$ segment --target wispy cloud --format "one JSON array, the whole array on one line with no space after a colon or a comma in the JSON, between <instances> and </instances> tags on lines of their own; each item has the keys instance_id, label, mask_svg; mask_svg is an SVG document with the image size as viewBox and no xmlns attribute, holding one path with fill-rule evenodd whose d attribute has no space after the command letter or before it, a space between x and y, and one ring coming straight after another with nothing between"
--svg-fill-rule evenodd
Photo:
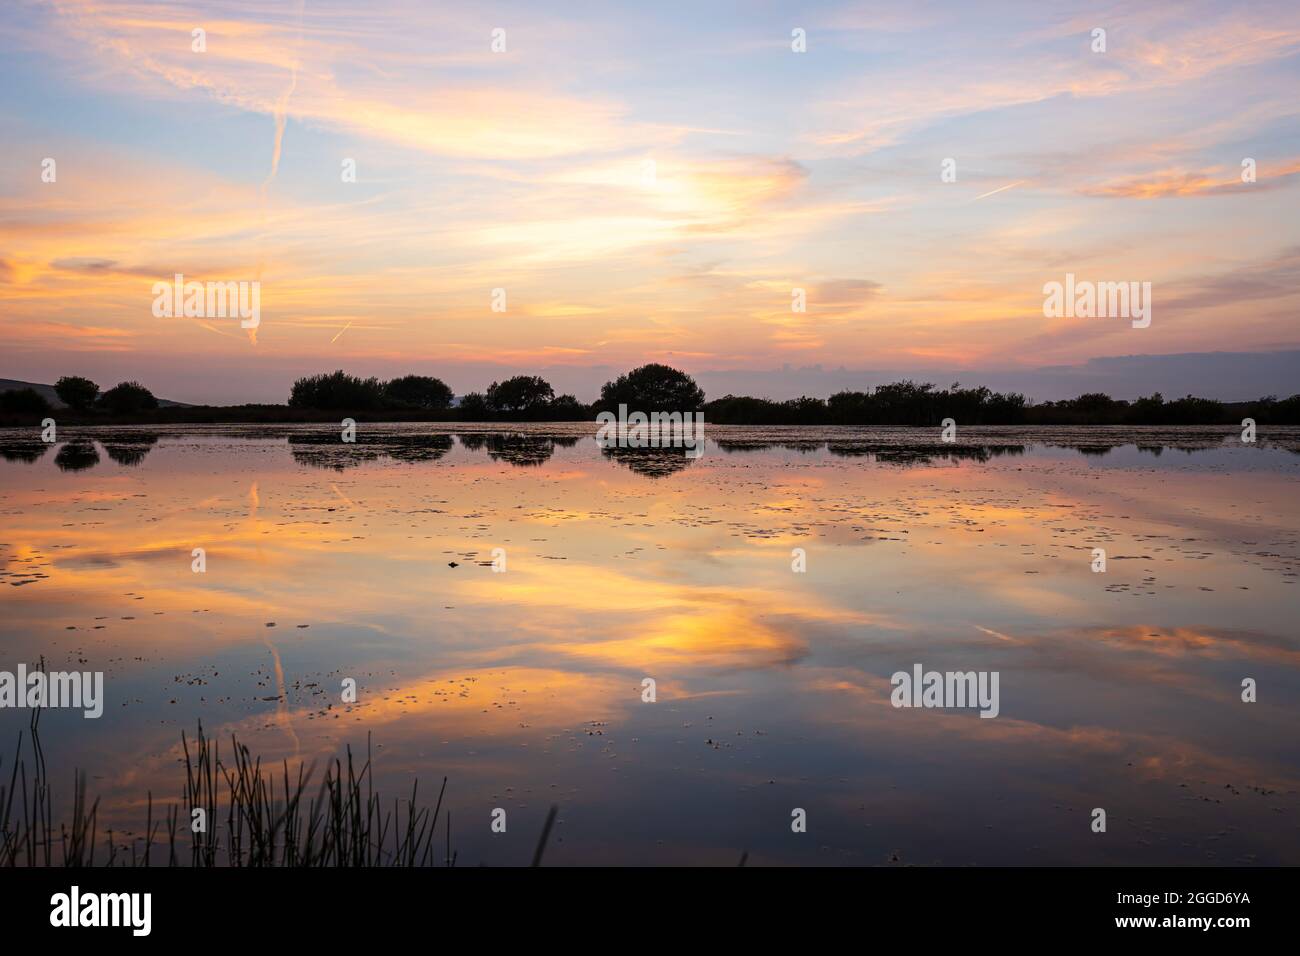
<instances>
[{"instance_id":1,"label":"wispy cloud","mask_svg":"<svg viewBox=\"0 0 1300 956\"><path fill-rule=\"evenodd\" d=\"M1165 170L1145 176L1079 188L1079 192L1084 195L1109 198L1181 198L1232 194L1245 196L1255 192L1266 192L1293 185L1300 174L1300 160L1292 160L1275 167L1255 170L1256 180L1249 182L1243 181L1240 168L1234 171L1221 168L1199 171Z\"/></svg>"},{"instance_id":2,"label":"wispy cloud","mask_svg":"<svg viewBox=\"0 0 1300 956\"><path fill-rule=\"evenodd\" d=\"M1300 226L1276 212L1299 178L1293 97L1300 14L1285 2L1116 5L1080 12L1032 2L985 10L929 0L892 11L867 3L831 3L807 9L808 53L792 53L786 12L766 9L741 19L703 10L590 8L579 22L563 8L499 7L509 51L490 51L490 19L428 4L113 3L57 0L0 14L0 90L0 170L0 300L9 354L22 364L63 348L168 357L202 353L214 379L245 368L286 369L349 360L615 367L653 357L712 368L776 368L786 361L874 367L1084 362L1097 356L1297 345L1289 260ZM1146 335L1114 323L1042 320L1041 285L1068 271L1087 278L1153 281L1158 318ZM149 287L179 272L197 280L261 280L263 318L256 351L232 323L154 318ZM58 182L40 181L42 158L58 158ZM1094 26L1109 30L1104 55L1088 47ZM1239 162L1257 158L1257 182L1241 183ZM957 159L957 183L939 179L944 158ZM490 310L495 288L508 290L507 312ZM792 288L806 290L807 311L791 310ZM206 52L191 50L191 30L206 30ZM356 183L341 179L343 160L356 162ZM1224 319L1245 301L1252 307L1231 324Z\"/></svg>"}]
</instances>

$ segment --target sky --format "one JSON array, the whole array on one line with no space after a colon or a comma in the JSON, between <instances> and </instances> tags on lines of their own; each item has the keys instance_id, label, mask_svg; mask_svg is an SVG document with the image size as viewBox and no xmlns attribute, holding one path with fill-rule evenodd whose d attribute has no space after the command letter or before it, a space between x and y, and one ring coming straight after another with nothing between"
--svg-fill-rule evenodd
<instances>
[{"instance_id":1,"label":"sky","mask_svg":"<svg viewBox=\"0 0 1300 956\"><path fill-rule=\"evenodd\" d=\"M1279 356L1300 349L1300 8L1292 2L1069 3L387 3L323 2L129 3L16 0L0 10L0 377L47 383L64 374L142 381L163 397L193 402L283 401L295 376L340 368L366 375L435 374L462 392L509 374L541 371L587 400L611 374L652 360L674 364L730 391L779 396L925 374L1020 385L1041 400L1081 383L1080 370L1110 368L1114 395L1175 388L1228 399L1276 390ZM1151 283L1152 323L1141 329L1123 317L1044 317L1045 283L1079 281ZM243 329L238 317L156 316L154 286L179 274L192 281L259 283L260 325Z\"/></svg>"}]
</instances>

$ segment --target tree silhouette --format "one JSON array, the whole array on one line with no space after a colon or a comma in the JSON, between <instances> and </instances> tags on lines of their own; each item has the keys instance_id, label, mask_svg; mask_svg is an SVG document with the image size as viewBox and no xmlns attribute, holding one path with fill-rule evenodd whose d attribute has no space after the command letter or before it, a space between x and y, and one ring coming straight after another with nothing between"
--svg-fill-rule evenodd
<instances>
[{"instance_id":1,"label":"tree silhouette","mask_svg":"<svg viewBox=\"0 0 1300 956\"><path fill-rule=\"evenodd\" d=\"M704 404L704 393L690 375L665 365L652 363L637 368L604 385L598 405L604 410L615 411L620 404L626 404L629 410L646 413L658 411L687 413L700 410Z\"/></svg>"},{"instance_id":2,"label":"tree silhouette","mask_svg":"<svg viewBox=\"0 0 1300 956\"><path fill-rule=\"evenodd\" d=\"M99 393L99 388L97 384L86 378L78 376L63 376L55 383L54 388L60 400L74 410L83 411L89 408L95 401Z\"/></svg>"},{"instance_id":3,"label":"tree silhouette","mask_svg":"<svg viewBox=\"0 0 1300 956\"><path fill-rule=\"evenodd\" d=\"M158 403L151 391L137 382L129 381L120 383L107 391L99 398L99 404L110 412L119 413L131 413L158 408Z\"/></svg>"},{"instance_id":4,"label":"tree silhouette","mask_svg":"<svg viewBox=\"0 0 1300 956\"><path fill-rule=\"evenodd\" d=\"M433 377L416 375L407 375L387 382L383 387L384 397L389 404L433 410L441 410L449 407L454 397L451 389L441 380Z\"/></svg>"},{"instance_id":5,"label":"tree silhouette","mask_svg":"<svg viewBox=\"0 0 1300 956\"><path fill-rule=\"evenodd\" d=\"M554 391L551 385L539 376L516 376L499 383L493 382L487 390L486 399L489 406L496 411L511 413L528 412L539 408L549 402L554 396Z\"/></svg>"},{"instance_id":6,"label":"tree silhouette","mask_svg":"<svg viewBox=\"0 0 1300 956\"><path fill-rule=\"evenodd\" d=\"M383 389L377 378L362 379L338 370L333 373L300 378L293 384L288 404L292 407L353 410L379 407L383 402Z\"/></svg>"}]
</instances>

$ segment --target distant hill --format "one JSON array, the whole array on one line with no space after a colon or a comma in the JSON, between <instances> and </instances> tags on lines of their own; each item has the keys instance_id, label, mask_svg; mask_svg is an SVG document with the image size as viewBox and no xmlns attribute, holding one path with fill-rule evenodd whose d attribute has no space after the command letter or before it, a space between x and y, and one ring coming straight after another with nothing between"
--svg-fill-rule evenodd
<instances>
[{"instance_id":1,"label":"distant hill","mask_svg":"<svg viewBox=\"0 0 1300 956\"><path fill-rule=\"evenodd\" d=\"M52 385L27 382L0 378L0 392L30 388L39 393L55 408L64 408L64 404L58 397ZM192 407L187 404L159 398L158 402L160 407Z\"/></svg>"}]
</instances>

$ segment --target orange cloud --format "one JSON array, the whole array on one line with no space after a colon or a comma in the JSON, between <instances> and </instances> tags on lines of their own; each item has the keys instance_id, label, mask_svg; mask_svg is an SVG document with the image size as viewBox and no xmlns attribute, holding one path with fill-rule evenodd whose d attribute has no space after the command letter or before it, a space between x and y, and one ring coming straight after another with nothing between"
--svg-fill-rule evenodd
<instances>
[{"instance_id":1,"label":"orange cloud","mask_svg":"<svg viewBox=\"0 0 1300 956\"><path fill-rule=\"evenodd\" d=\"M1111 198L1178 198L1230 194L1244 195L1274 189L1289 184L1300 172L1300 160L1293 160L1280 167L1257 171L1258 181L1251 183L1242 182L1240 170L1225 173L1221 167L1204 171L1167 170L1150 175L1081 188L1079 192L1084 195Z\"/></svg>"}]
</instances>

